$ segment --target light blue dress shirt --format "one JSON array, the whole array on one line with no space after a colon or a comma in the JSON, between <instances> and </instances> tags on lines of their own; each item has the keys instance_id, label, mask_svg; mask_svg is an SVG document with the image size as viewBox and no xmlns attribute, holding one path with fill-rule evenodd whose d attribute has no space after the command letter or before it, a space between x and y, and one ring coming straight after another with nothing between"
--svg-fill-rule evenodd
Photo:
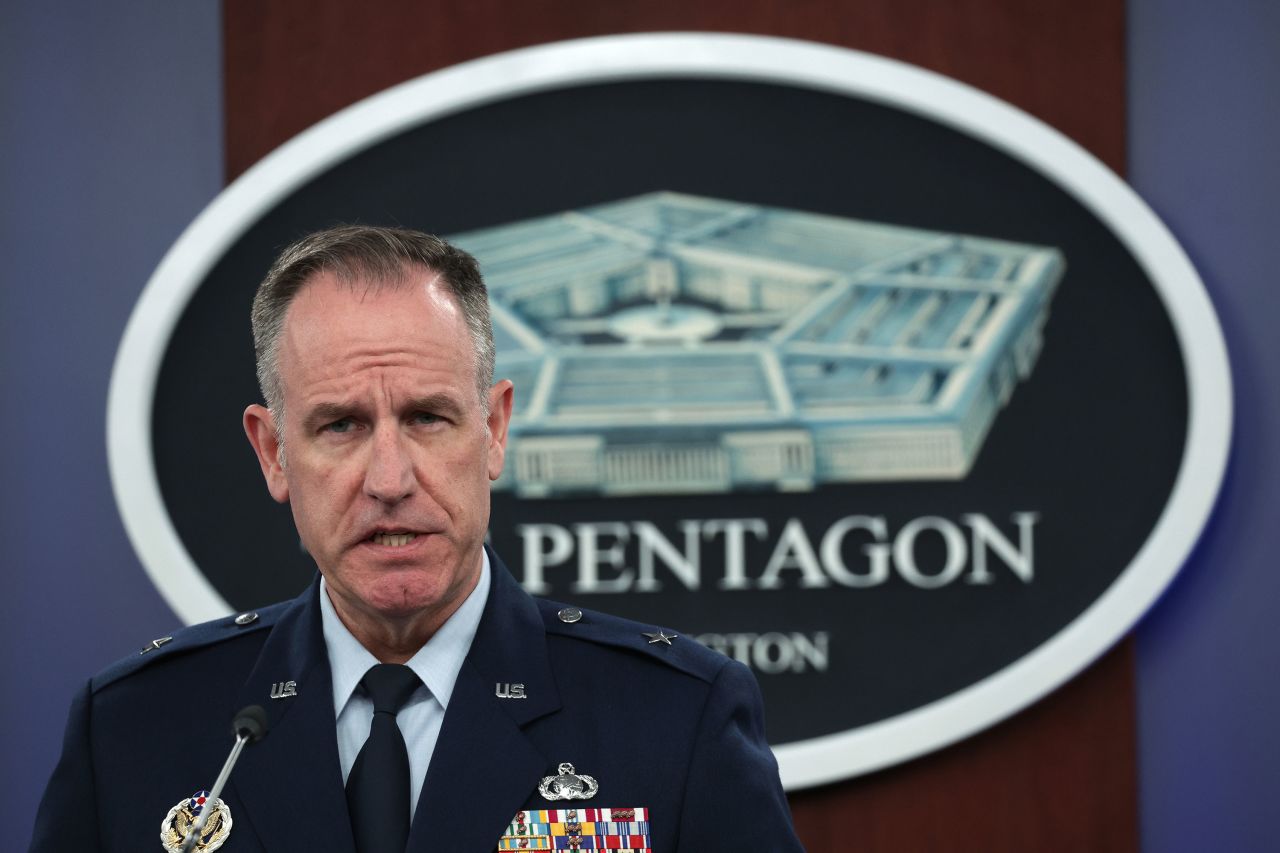
<instances>
[{"instance_id":1,"label":"light blue dress shirt","mask_svg":"<svg viewBox=\"0 0 1280 853\"><path fill-rule=\"evenodd\" d=\"M488 558L484 553L481 575L474 590L452 616L406 664L419 676L423 683L397 715L397 722L407 745L410 768L410 820L413 816L456 679L477 630L490 587L490 570ZM331 669L336 720L338 752L344 784L369 733L373 715L373 704L358 685L365 673L379 661L356 640L337 615L322 578L320 599L323 632Z\"/></svg>"}]
</instances>

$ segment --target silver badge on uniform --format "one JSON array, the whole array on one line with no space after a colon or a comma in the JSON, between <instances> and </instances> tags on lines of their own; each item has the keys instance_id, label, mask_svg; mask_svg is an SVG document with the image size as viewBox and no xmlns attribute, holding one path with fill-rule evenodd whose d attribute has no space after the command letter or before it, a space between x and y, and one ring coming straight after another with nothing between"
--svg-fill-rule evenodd
<instances>
[{"instance_id":1,"label":"silver badge on uniform","mask_svg":"<svg viewBox=\"0 0 1280 853\"><path fill-rule=\"evenodd\" d=\"M271 684L270 699L281 699L293 697L297 695L297 682L292 680L284 681Z\"/></svg>"},{"instance_id":2,"label":"silver badge on uniform","mask_svg":"<svg viewBox=\"0 0 1280 853\"><path fill-rule=\"evenodd\" d=\"M210 853L219 849L228 838L233 823L229 807L219 798L209 799L209 792L202 790L183 800L169 810L161 825L160 840L166 853L180 853L187 837L191 832L201 813L209 812L201 833L193 849L202 853Z\"/></svg>"},{"instance_id":3,"label":"silver badge on uniform","mask_svg":"<svg viewBox=\"0 0 1280 853\"><path fill-rule=\"evenodd\" d=\"M540 794L549 801L572 799L588 799L596 794L599 786L593 777L583 774L576 774L574 764L561 762L558 766L558 775L544 777L538 788Z\"/></svg>"}]
</instances>

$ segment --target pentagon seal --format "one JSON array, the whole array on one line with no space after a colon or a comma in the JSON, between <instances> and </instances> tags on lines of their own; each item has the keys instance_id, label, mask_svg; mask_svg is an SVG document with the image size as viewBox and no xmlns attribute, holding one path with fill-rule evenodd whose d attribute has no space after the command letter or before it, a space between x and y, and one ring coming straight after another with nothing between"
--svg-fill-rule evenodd
<instances>
[{"instance_id":1,"label":"pentagon seal","mask_svg":"<svg viewBox=\"0 0 1280 853\"><path fill-rule=\"evenodd\" d=\"M539 792L545 799L552 801L570 799L588 799L598 792L598 782L592 776L575 774L574 764L561 762L558 766L558 775L544 777L539 786Z\"/></svg>"},{"instance_id":2,"label":"pentagon seal","mask_svg":"<svg viewBox=\"0 0 1280 853\"><path fill-rule=\"evenodd\" d=\"M219 798L210 799L208 791L201 790L172 807L162 822L160 834L161 843L166 853L181 853L184 844L200 816L207 811L207 816L193 850L208 853L218 850L228 838L233 823L229 807Z\"/></svg>"}]
</instances>

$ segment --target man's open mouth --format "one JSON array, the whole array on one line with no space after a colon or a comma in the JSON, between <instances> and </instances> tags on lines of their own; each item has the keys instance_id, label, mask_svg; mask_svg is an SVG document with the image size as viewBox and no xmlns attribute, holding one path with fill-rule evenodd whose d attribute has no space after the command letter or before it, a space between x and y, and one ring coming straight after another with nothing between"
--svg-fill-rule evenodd
<instances>
[{"instance_id":1,"label":"man's open mouth","mask_svg":"<svg viewBox=\"0 0 1280 853\"><path fill-rule=\"evenodd\" d=\"M401 547L408 544L418 537L418 533L400 533L378 532L373 535L370 539L374 544L395 547Z\"/></svg>"}]
</instances>

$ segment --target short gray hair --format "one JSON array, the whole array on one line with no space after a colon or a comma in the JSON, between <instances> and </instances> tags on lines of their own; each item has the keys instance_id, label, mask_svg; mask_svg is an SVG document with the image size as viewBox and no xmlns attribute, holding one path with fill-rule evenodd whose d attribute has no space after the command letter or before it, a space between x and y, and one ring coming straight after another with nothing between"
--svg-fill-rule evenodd
<instances>
[{"instance_id":1,"label":"short gray hair","mask_svg":"<svg viewBox=\"0 0 1280 853\"><path fill-rule=\"evenodd\" d=\"M259 286L253 302L251 315L259 388L277 423L278 434L284 418L283 395L279 374L279 341L289 306L300 291L318 274L330 273L345 285L354 286L362 280L374 286L402 286L415 268L424 268L439 274L459 303L472 342L478 391L482 405L487 408L487 392L493 381L495 353L487 292L475 258L434 235L407 229L346 224L309 235L284 248Z\"/></svg>"}]
</instances>

